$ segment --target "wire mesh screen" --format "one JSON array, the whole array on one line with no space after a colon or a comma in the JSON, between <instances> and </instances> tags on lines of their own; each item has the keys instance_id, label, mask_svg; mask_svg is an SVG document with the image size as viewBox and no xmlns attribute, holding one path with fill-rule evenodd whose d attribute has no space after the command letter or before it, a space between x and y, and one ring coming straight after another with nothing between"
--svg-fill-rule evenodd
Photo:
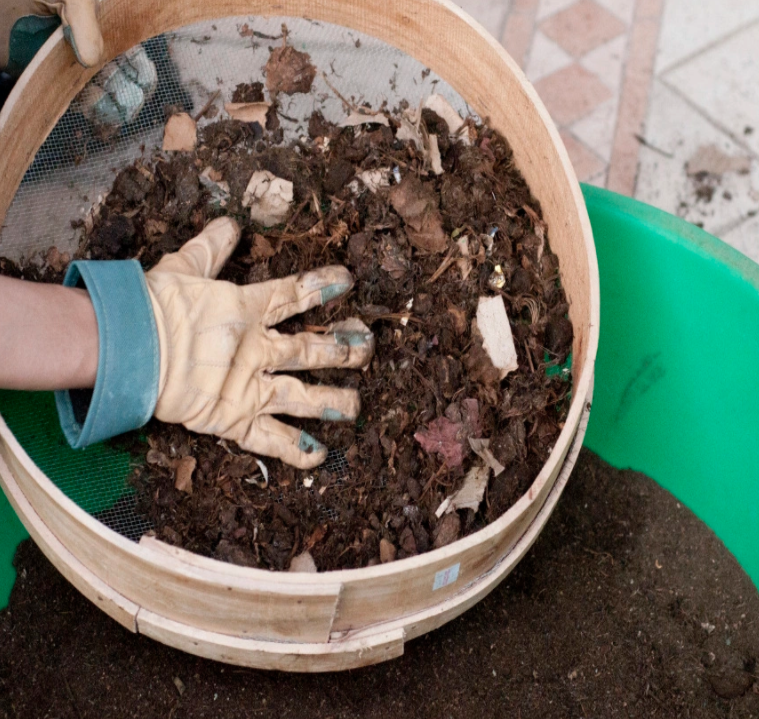
<instances>
[{"instance_id":1,"label":"wire mesh screen","mask_svg":"<svg viewBox=\"0 0 759 719\"><path fill-rule=\"evenodd\" d=\"M195 114L216 96L218 106L230 101L233 90L239 83L263 80L262 70L272 48L280 44L282 24L286 23L293 46L310 54L314 65L319 69L310 93L301 93L281 99L280 118L286 142L305 134L310 113L318 108L328 120L337 121L345 117L343 104L330 86L358 105L367 101L375 110L384 105L394 109L404 99L413 105L433 92L442 94L464 115L470 113L465 103L447 84L412 57L368 35L332 25L296 18L232 17L188 26L145 42L143 48L157 70L157 85L137 117L113 133L94 127L76 100L45 141L23 179L0 234L0 255L16 260L29 257L54 245L59 251L74 253L81 234L71 223L82 219L106 193L118 171L142 155L148 155L160 147L167 108L180 108ZM207 115L198 122L200 127L215 120Z\"/></svg>"},{"instance_id":2,"label":"wire mesh screen","mask_svg":"<svg viewBox=\"0 0 759 719\"><path fill-rule=\"evenodd\" d=\"M318 71L310 92L280 98L279 114L285 142L306 135L309 116L318 109L328 121L339 122L347 114L338 93L355 105L367 103L374 109L397 109L403 100L415 107L431 93L443 94L463 117L471 113L464 100L436 75L412 57L372 37L334 25L298 18L262 18L247 16L196 24L146 41L142 47L155 68L158 81L136 117L109 133L89 121L80 98L74 101L40 149L22 181L0 234L0 256L43 263L43 255L51 246L74 255L83 231L76 226L102 201L118 172L141 156L150 156L160 149L167 112L178 109L195 114L217 106L198 121L201 127L223 115L223 108L238 84L265 80L262 73L272 48L281 44L282 23L287 23L289 44L309 54ZM128 453L101 444L83 451L70 451L59 428L52 395L0 392L0 411L27 453L72 501L122 535L136 541L150 525L134 511L134 496L128 483L133 461ZM342 451L334 448L323 467L339 480L348 476L348 466Z\"/></svg>"}]
</instances>

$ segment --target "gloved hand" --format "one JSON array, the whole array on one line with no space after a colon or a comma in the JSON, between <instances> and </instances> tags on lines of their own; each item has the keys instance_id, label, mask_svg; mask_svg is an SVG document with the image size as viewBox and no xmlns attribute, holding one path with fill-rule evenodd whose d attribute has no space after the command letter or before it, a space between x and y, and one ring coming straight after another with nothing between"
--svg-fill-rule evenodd
<instances>
[{"instance_id":1,"label":"gloved hand","mask_svg":"<svg viewBox=\"0 0 759 719\"><path fill-rule=\"evenodd\" d=\"M55 2L40 0L0 0L0 69L15 79L19 76L54 30L62 23L65 35L72 47L79 62L86 67L96 66L101 60L104 52L103 41L97 19L97 0L59 0ZM106 134L117 131L122 125L135 119L146 102L150 100L157 86L157 70L142 46L138 45L123 55L105 65L74 101L74 108L81 112L95 125L106 130Z\"/></svg>"},{"instance_id":2,"label":"gloved hand","mask_svg":"<svg viewBox=\"0 0 759 719\"><path fill-rule=\"evenodd\" d=\"M104 66L78 95L74 102L74 108L83 114L95 125L114 132L124 124L134 120L146 102L150 100L156 90L158 78L154 63L150 60L142 46L138 45Z\"/></svg>"},{"instance_id":3,"label":"gloved hand","mask_svg":"<svg viewBox=\"0 0 759 719\"><path fill-rule=\"evenodd\" d=\"M41 0L0 0L0 69L15 77L19 76L54 30L61 24L78 61L85 67L96 66L101 60L104 48L97 18L97 0L58 0L52 3Z\"/></svg>"},{"instance_id":4,"label":"gloved hand","mask_svg":"<svg viewBox=\"0 0 759 719\"><path fill-rule=\"evenodd\" d=\"M82 279L88 290L98 319L100 356L96 384L85 420L75 414L69 392L59 392L56 397L64 433L76 448L143 425L153 413L159 419L183 424L192 430L231 439L250 452L277 457L302 469L316 466L325 460L328 449L306 433L273 418L278 414L334 420L354 420L359 412L359 396L355 390L306 385L296 378L276 373L329 367L358 368L367 365L374 351L374 336L360 320L347 320L326 334L283 335L272 328L284 319L339 297L353 286L351 275L344 267L326 267L298 276L245 286L214 280L239 241L239 228L232 218L220 218L209 223L202 233L144 275L137 261L74 262L69 270L64 284L75 285Z\"/></svg>"}]
</instances>

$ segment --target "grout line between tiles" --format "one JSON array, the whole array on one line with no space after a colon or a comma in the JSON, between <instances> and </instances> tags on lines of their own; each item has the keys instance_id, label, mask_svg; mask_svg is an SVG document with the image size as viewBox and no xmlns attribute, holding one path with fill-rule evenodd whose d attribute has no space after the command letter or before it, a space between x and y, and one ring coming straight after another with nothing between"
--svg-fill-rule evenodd
<instances>
[{"instance_id":1,"label":"grout line between tiles","mask_svg":"<svg viewBox=\"0 0 759 719\"><path fill-rule=\"evenodd\" d=\"M650 108L651 89L654 78L654 66L661 28L661 17L663 0L647 2L637 0L633 21L630 27L617 113L607 183L607 188L625 195L634 196L638 177L640 144L634 135L642 134Z\"/></svg>"},{"instance_id":2,"label":"grout line between tiles","mask_svg":"<svg viewBox=\"0 0 759 719\"><path fill-rule=\"evenodd\" d=\"M759 154L750 146L746 144L742 137L738 135L715 119L676 86L663 77L657 79L669 90L685 103L705 120L715 128L727 136L737 145L747 152L753 160L759 160Z\"/></svg>"},{"instance_id":3,"label":"grout line between tiles","mask_svg":"<svg viewBox=\"0 0 759 719\"><path fill-rule=\"evenodd\" d=\"M702 47L659 71L656 76L663 79L663 76L679 69L693 60L717 47L724 42L730 40L739 35L743 32L754 28L754 26L759 25L759 16L757 18L743 25L708 43Z\"/></svg>"}]
</instances>

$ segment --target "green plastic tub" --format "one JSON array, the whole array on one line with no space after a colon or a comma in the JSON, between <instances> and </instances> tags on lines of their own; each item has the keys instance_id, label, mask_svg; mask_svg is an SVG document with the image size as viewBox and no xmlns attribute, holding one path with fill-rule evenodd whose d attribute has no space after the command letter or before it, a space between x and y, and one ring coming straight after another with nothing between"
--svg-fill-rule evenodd
<instances>
[{"instance_id":1,"label":"green plastic tub","mask_svg":"<svg viewBox=\"0 0 759 719\"><path fill-rule=\"evenodd\" d=\"M759 266L710 235L678 218L614 193L586 186L584 191L597 247L601 288L601 337L596 367L594 401L585 445L616 467L637 469L652 477L684 503L714 530L759 587L759 576L759 398ZM12 560L16 545L28 536L0 491L0 608L5 607L15 579ZM56 426L41 428L39 422L12 424L12 429L44 472L48 463L55 467ZM53 417L47 395L2 394L0 406L24 402L26 416L38 413ZM127 472L120 458L93 447L105 471Z\"/></svg>"}]
</instances>

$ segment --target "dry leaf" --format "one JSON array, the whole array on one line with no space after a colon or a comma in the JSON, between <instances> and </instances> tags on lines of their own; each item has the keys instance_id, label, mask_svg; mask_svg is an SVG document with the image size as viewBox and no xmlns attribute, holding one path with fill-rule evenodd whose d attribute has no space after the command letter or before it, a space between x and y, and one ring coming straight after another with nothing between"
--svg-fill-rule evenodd
<instances>
[{"instance_id":1,"label":"dry leaf","mask_svg":"<svg viewBox=\"0 0 759 719\"><path fill-rule=\"evenodd\" d=\"M147 451L146 460L148 464L155 465L162 467L167 468L172 466L172 461L161 451L155 449L151 449Z\"/></svg>"},{"instance_id":2,"label":"dry leaf","mask_svg":"<svg viewBox=\"0 0 759 719\"><path fill-rule=\"evenodd\" d=\"M366 113L353 111L339 123L338 127L354 127L369 124L378 124L386 126L389 126L389 121L386 115L380 112L376 113Z\"/></svg>"},{"instance_id":3,"label":"dry leaf","mask_svg":"<svg viewBox=\"0 0 759 719\"><path fill-rule=\"evenodd\" d=\"M478 510L488 484L490 468L486 466L482 467L472 467L465 477L464 482L460 489L444 501L438 508L435 513L438 518L445 513L449 514L457 510L466 509Z\"/></svg>"},{"instance_id":4,"label":"dry leaf","mask_svg":"<svg viewBox=\"0 0 759 719\"><path fill-rule=\"evenodd\" d=\"M518 369L518 361L509 320L507 315L503 298L499 295L494 297L480 297L478 303L477 316L477 326L482 338L482 344L493 364L499 370L501 380L510 372Z\"/></svg>"},{"instance_id":5,"label":"dry leaf","mask_svg":"<svg viewBox=\"0 0 759 719\"><path fill-rule=\"evenodd\" d=\"M314 530L306 539L304 543L304 551L309 551L326 536L327 530L326 526L318 525Z\"/></svg>"},{"instance_id":6,"label":"dry leaf","mask_svg":"<svg viewBox=\"0 0 759 719\"><path fill-rule=\"evenodd\" d=\"M168 232L168 224L164 221L150 218L145 221L144 228L145 234L150 238L160 235L162 235Z\"/></svg>"},{"instance_id":7,"label":"dry leaf","mask_svg":"<svg viewBox=\"0 0 759 719\"><path fill-rule=\"evenodd\" d=\"M172 463L176 471L175 488L188 494L192 494L193 487L192 482L192 477L197 464L196 457L188 456L173 461Z\"/></svg>"},{"instance_id":8,"label":"dry leaf","mask_svg":"<svg viewBox=\"0 0 759 719\"><path fill-rule=\"evenodd\" d=\"M437 254L445 251L448 244L448 239L442 227L441 215L438 208L439 204L439 197L431 187L425 186L414 174L407 174L399 185L394 186L389 193L389 198L392 206L404 221L408 238L413 246L424 251Z\"/></svg>"},{"instance_id":9,"label":"dry leaf","mask_svg":"<svg viewBox=\"0 0 759 719\"><path fill-rule=\"evenodd\" d=\"M265 102L253 102L251 103L226 103L224 107L226 111L232 119L248 123L252 123L257 122L262 128L266 128L267 114L272 104Z\"/></svg>"},{"instance_id":10,"label":"dry leaf","mask_svg":"<svg viewBox=\"0 0 759 719\"><path fill-rule=\"evenodd\" d=\"M427 139L427 150L430 166L434 174L439 175L443 174L444 172L442 165L440 152L438 143L438 139L436 135L430 134Z\"/></svg>"},{"instance_id":11,"label":"dry leaf","mask_svg":"<svg viewBox=\"0 0 759 719\"><path fill-rule=\"evenodd\" d=\"M434 534L433 548L436 549L450 544L459 538L461 531L461 521L457 513L451 513L444 516L435 529Z\"/></svg>"},{"instance_id":12,"label":"dry leaf","mask_svg":"<svg viewBox=\"0 0 759 719\"><path fill-rule=\"evenodd\" d=\"M54 246L51 246L47 253L45 259L46 265L56 272L63 272L69 264L71 260L70 254L66 252L62 253Z\"/></svg>"},{"instance_id":13,"label":"dry leaf","mask_svg":"<svg viewBox=\"0 0 759 719\"><path fill-rule=\"evenodd\" d=\"M388 272L393 279L398 280L402 279L409 270L409 264L403 255L401 249L393 243L389 243L383 247L383 256L381 266L382 269Z\"/></svg>"},{"instance_id":14,"label":"dry leaf","mask_svg":"<svg viewBox=\"0 0 759 719\"><path fill-rule=\"evenodd\" d=\"M494 456L489 448L490 444L490 440L481 438L477 439L469 437L469 443L473 451L493 470L494 476L497 476L505 470L505 468Z\"/></svg>"},{"instance_id":15,"label":"dry leaf","mask_svg":"<svg viewBox=\"0 0 759 719\"><path fill-rule=\"evenodd\" d=\"M447 310L448 313L452 315L454 330L458 336L462 335L467 329L467 320L466 313L462 310L452 305L450 305Z\"/></svg>"},{"instance_id":16,"label":"dry leaf","mask_svg":"<svg viewBox=\"0 0 759 719\"><path fill-rule=\"evenodd\" d=\"M179 113L169 117L165 126L163 142L163 151L191 151L195 149L197 142L197 131L196 124L192 117L186 113Z\"/></svg>"},{"instance_id":17,"label":"dry leaf","mask_svg":"<svg viewBox=\"0 0 759 719\"><path fill-rule=\"evenodd\" d=\"M465 439L464 425L460 422L453 422L446 417L440 417L429 423L426 429L417 431L414 435L414 439L430 454L437 454L442 457L448 467L452 468L462 465L465 453L464 443Z\"/></svg>"},{"instance_id":18,"label":"dry leaf","mask_svg":"<svg viewBox=\"0 0 759 719\"><path fill-rule=\"evenodd\" d=\"M388 540L383 537L380 541L380 560L382 564L394 561L396 557L397 551L396 547Z\"/></svg>"},{"instance_id":19,"label":"dry leaf","mask_svg":"<svg viewBox=\"0 0 759 719\"><path fill-rule=\"evenodd\" d=\"M308 550L306 550L292 559L288 572L296 572L317 573L317 568L314 559Z\"/></svg>"},{"instance_id":20,"label":"dry leaf","mask_svg":"<svg viewBox=\"0 0 759 719\"><path fill-rule=\"evenodd\" d=\"M281 92L286 94L303 93L309 93L317 70L310 61L310 55L296 50L292 46L286 45L273 50L265 67L266 79L266 87L272 95Z\"/></svg>"},{"instance_id":21,"label":"dry leaf","mask_svg":"<svg viewBox=\"0 0 759 719\"><path fill-rule=\"evenodd\" d=\"M750 172L751 160L748 156L730 156L713 144L701 146L686 164L687 175L693 176L703 173L720 176L728 172L733 171L743 174Z\"/></svg>"},{"instance_id":22,"label":"dry leaf","mask_svg":"<svg viewBox=\"0 0 759 719\"><path fill-rule=\"evenodd\" d=\"M271 226L283 222L289 214L293 198L293 182L277 177L267 170L253 172L241 202L244 207L250 207L251 219L260 223L265 226Z\"/></svg>"},{"instance_id":23,"label":"dry leaf","mask_svg":"<svg viewBox=\"0 0 759 719\"><path fill-rule=\"evenodd\" d=\"M450 133L467 145L471 145L471 139L468 132L466 132L465 122L451 105L445 97L439 94L432 94L424 100L424 107L431 110L436 113L439 117L445 121Z\"/></svg>"},{"instance_id":24,"label":"dry leaf","mask_svg":"<svg viewBox=\"0 0 759 719\"><path fill-rule=\"evenodd\" d=\"M251 250L251 258L256 261L270 258L276 254L276 252L267 238L257 233L256 232Z\"/></svg>"},{"instance_id":25,"label":"dry leaf","mask_svg":"<svg viewBox=\"0 0 759 719\"><path fill-rule=\"evenodd\" d=\"M399 127L396 132L396 139L400 141L409 141L413 142L418 150L424 151L424 140L420 129L414 116L409 116L407 111L401 118Z\"/></svg>"}]
</instances>

